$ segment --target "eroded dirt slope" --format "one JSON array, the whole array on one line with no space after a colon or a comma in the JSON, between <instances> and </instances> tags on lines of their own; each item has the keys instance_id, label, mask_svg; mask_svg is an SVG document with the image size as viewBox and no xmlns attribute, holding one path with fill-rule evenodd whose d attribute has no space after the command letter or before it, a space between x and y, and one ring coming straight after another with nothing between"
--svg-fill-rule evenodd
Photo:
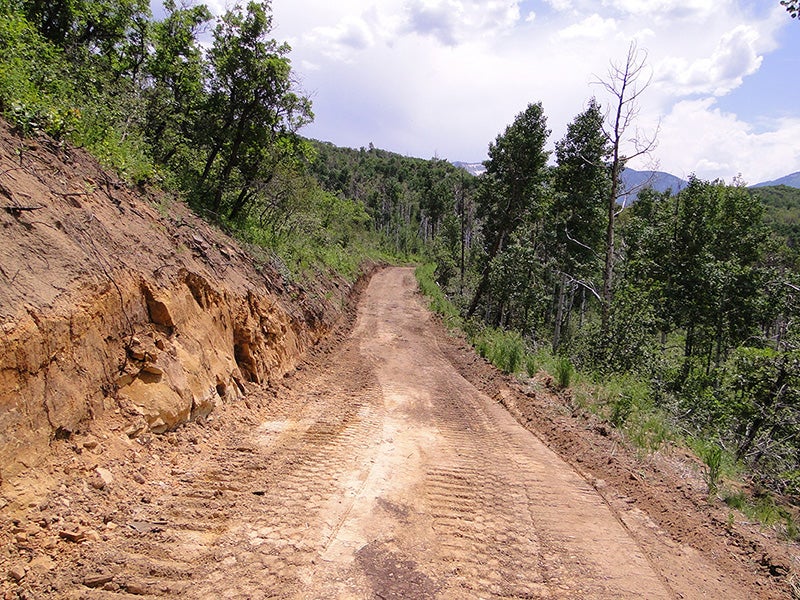
<instances>
[{"instance_id":1,"label":"eroded dirt slope","mask_svg":"<svg viewBox=\"0 0 800 600\"><path fill-rule=\"evenodd\" d=\"M222 404L242 397L248 384L260 385L294 368L303 351L323 336L337 317L347 290L306 290L288 284L268 260L258 265L232 240L194 216L181 203L149 197L141 190L132 190L101 168L85 153L45 138L24 138L16 135L0 120L0 480L17 475L34 465L53 439L82 431L91 420L122 419L131 437L145 431L165 432L188 420L205 417Z\"/></svg>"},{"instance_id":2,"label":"eroded dirt slope","mask_svg":"<svg viewBox=\"0 0 800 600\"><path fill-rule=\"evenodd\" d=\"M54 490L17 479L18 500L3 512L1 569L9 574L1 586L7 597L116 598L139 596L193 598L782 598L789 589L740 547L729 560L721 555L730 539L712 527L705 531L718 545L705 547L669 529L671 499L679 512L686 508L668 494L658 516L621 486L621 477L602 483L590 473L602 466L588 449L578 467L561 458L572 434L546 430L547 398L530 397L488 369L432 320L417 296L411 269L387 269L374 276L362 298L354 328L326 353L320 353L291 378L224 404L209 417L162 436L144 434L132 439L119 430L99 428L55 442L53 459L38 477L61 482ZM520 426L500 402L510 406L530 424L541 418L536 435ZM635 464L618 449L616 462L626 469Z\"/></svg>"}]
</instances>

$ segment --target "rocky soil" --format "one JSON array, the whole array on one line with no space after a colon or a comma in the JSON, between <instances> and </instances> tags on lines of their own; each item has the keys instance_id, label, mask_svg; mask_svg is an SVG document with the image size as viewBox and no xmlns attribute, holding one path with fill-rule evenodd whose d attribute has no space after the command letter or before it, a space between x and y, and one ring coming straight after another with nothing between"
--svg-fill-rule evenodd
<instances>
[{"instance_id":1,"label":"rocky soil","mask_svg":"<svg viewBox=\"0 0 800 600\"><path fill-rule=\"evenodd\" d=\"M85 153L45 138L22 138L13 134L5 123L0 123L0 420L0 480L16 475L33 465L51 440L67 438L82 431L87 422L107 418L123 418L128 435L146 432L162 433L211 414L219 404L244 397L249 384L261 385L293 369L303 351L321 339L337 319L349 288L344 282L329 282L326 289L307 289L288 283L279 273L280 263L266 255L257 263L232 240L191 214L183 204L130 189L103 170Z\"/></svg>"}]
</instances>

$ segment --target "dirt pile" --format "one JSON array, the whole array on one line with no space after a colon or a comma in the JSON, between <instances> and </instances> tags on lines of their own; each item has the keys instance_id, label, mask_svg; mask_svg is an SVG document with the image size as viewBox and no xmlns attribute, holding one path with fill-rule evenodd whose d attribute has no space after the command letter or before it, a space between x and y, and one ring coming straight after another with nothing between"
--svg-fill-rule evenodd
<instances>
[{"instance_id":1,"label":"dirt pile","mask_svg":"<svg viewBox=\"0 0 800 600\"><path fill-rule=\"evenodd\" d=\"M183 204L130 189L83 152L43 137L33 139L16 136L5 122L0 122L0 367L0 466L6 479L34 463L51 440L76 433L91 419L115 418L128 435L169 430L181 423L206 416L220 403L240 398L250 383L258 384L281 376L295 367L302 351L315 343L330 327L348 287L340 284L338 297L288 284L269 260L257 265L234 241L191 214Z\"/></svg>"}]
</instances>

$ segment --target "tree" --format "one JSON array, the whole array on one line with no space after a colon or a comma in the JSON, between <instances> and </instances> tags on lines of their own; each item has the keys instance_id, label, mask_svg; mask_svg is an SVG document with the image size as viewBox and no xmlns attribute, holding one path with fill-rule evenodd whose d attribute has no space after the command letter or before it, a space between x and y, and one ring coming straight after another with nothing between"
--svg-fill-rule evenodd
<instances>
[{"instance_id":1,"label":"tree","mask_svg":"<svg viewBox=\"0 0 800 600\"><path fill-rule=\"evenodd\" d=\"M205 163L197 184L212 211L219 214L227 193L232 193L237 199L229 209L229 216L236 217L244 207L242 199L247 198L256 182L255 176L263 177L260 167L269 168L270 154L263 149L273 147L282 139L294 137L298 129L313 118L310 100L294 92L288 55L291 48L268 37L273 25L269 3L250 1L245 10L237 6L222 16L214 31L212 45L208 53L207 96L203 126L203 136L207 152ZM245 156L249 158L245 171L239 169ZM255 158L259 164L253 164Z\"/></svg>"},{"instance_id":2,"label":"tree","mask_svg":"<svg viewBox=\"0 0 800 600\"><path fill-rule=\"evenodd\" d=\"M800 0L781 0L780 4L784 6L792 18L798 18L800 15Z\"/></svg>"},{"instance_id":3,"label":"tree","mask_svg":"<svg viewBox=\"0 0 800 600\"><path fill-rule=\"evenodd\" d=\"M608 161L610 154L609 142L603 131L603 115L600 106L593 97L584 112L577 116L569 126L564 138L556 143L555 151L557 162L554 179L554 198L550 213L551 225L555 230L557 248L556 267L559 272L559 288L552 344L555 351L560 341L566 295L573 295L577 286L581 286L585 295L586 289L596 295L595 286L589 279L598 272L598 258L602 251L604 208L611 182Z\"/></svg>"},{"instance_id":4,"label":"tree","mask_svg":"<svg viewBox=\"0 0 800 600\"><path fill-rule=\"evenodd\" d=\"M597 81L608 93L612 99L611 112L608 117L605 132L611 148L611 183L606 200L607 220L606 224L605 263L603 275L602 306L602 315L603 329L607 328L609 314L611 308L615 253L615 223L618 209L617 200L621 196L622 186L621 174L627 161L649 153L655 146L656 135L648 138L638 134L628 141L628 136L639 114L639 100L651 81L646 68L646 54L638 49L633 41L629 46L626 60L621 64L612 63L606 78ZM629 153L622 145L629 141L632 145Z\"/></svg>"},{"instance_id":5,"label":"tree","mask_svg":"<svg viewBox=\"0 0 800 600\"><path fill-rule=\"evenodd\" d=\"M145 66L150 81L145 93L147 119L144 128L154 158L162 164L170 162L182 148L189 150L197 138L196 128L200 126L199 112L205 99L203 54L197 36L213 16L205 5L177 9L175 0L166 0L163 5L168 14L165 19L152 25L151 41L153 48Z\"/></svg>"},{"instance_id":6,"label":"tree","mask_svg":"<svg viewBox=\"0 0 800 600\"><path fill-rule=\"evenodd\" d=\"M546 119L540 102L528 106L489 147L489 160L485 163L487 168L479 197L479 215L484 221L484 236L486 247L486 260L480 281L467 311L468 317L473 315L488 285L492 262L508 241L509 237L524 220L541 208L542 186L547 177L547 161L550 153L543 149L550 132L546 125Z\"/></svg>"},{"instance_id":7,"label":"tree","mask_svg":"<svg viewBox=\"0 0 800 600\"><path fill-rule=\"evenodd\" d=\"M134 36L130 36L132 29L142 33L151 14L148 2L143 0L23 0L22 6L28 18L48 40L65 49L73 60L91 59L118 74L134 66L130 63L131 51L140 55L134 62L140 64L143 57L141 43L134 48L130 44Z\"/></svg>"}]
</instances>

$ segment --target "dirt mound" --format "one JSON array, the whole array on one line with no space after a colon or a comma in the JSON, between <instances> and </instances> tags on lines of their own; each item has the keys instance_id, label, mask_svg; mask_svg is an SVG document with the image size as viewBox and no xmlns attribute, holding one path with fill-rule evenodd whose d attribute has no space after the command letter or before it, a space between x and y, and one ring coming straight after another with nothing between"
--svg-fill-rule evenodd
<instances>
[{"instance_id":1,"label":"dirt mound","mask_svg":"<svg viewBox=\"0 0 800 600\"><path fill-rule=\"evenodd\" d=\"M258 265L233 240L192 215L182 203L130 189L84 152L44 137L31 139L15 135L4 121L0 123L0 347L0 468L7 479L33 464L54 438L65 438L81 430L90 419L114 418L130 437L145 431L163 432L212 412L219 403L241 398L249 383L258 384L281 376L295 367L301 353L324 335L335 318L347 285L339 285L339 298L288 284L270 261Z\"/></svg>"}]
</instances>

